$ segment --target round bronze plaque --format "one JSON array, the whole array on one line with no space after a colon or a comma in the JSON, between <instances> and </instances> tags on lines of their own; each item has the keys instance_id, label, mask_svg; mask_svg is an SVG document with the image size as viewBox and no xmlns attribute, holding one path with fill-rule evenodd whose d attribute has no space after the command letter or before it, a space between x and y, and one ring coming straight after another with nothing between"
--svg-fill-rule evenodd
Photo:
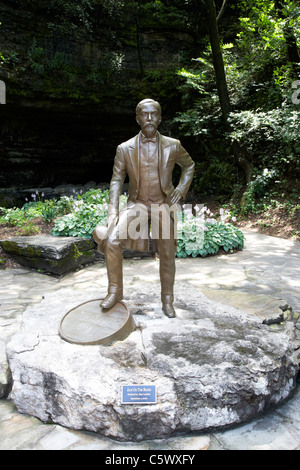
<instances>
[{"instance_id":1,"label":"round bronze plaque","mask_svg":"<svg viewBox=\"0 0 300 470\"><path fill-rule=\"evenodd\" d=\"M133 318L124 303L120 301L115 304L111 309L103 309L99 306L102 299L96 299L81 304L68 312L61 321L59 331L61 338L71 343L87 345L94 345L98 344L107 345L126 339L135 328L135 324Z\"/></svg>"}]
</instances>

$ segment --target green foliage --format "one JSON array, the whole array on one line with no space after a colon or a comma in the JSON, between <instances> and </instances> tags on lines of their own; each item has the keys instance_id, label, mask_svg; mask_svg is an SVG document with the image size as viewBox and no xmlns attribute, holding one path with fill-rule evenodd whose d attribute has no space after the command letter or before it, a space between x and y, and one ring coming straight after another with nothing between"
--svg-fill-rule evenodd
<instances>
[{"instance_id":1,"label":"green foliage","mask_svg":"<svg viewBox=\"0 0 300 470\"><path fill-rule=\"evenodd\" d=\"M75 200L71 212L64 216L55 220L55 225L51 233L56 236L75 236L87 238L91 237L95 227L99 224L105 225L107 223L108 205L108 200L109 194L108 190L104 191L92 189L81 196L78 196L77 200ZM121 196L120 201L121 207L123 206L126 200L126 196Z\"/></svg>"},{"instance_id":2,"label":"green foliage","mask_svg":"<svg viewBox=\"0 0 300 470\"><path fill-rule=\"evenodd\" d=\"M27 218L25 213L22 209L14 208L9 209L1 208L1 212L0 223L5 223L13 227L16 226L20 226L24 225L25 222L26 224Z\"/></svg>"},{"instance_id":3,"label":"green foliage","mask_svg":"<svg viewBox=\"0 0 300 470\"><path fill-rule=\"evenodd\" d=\"M211 194L231 195L237 180L236 162L231 151L228 139L224 133L224 129L221 110L215 80L215 75L212 60L210 47L208 47L197 60L193 60L191 70L181 69L178 73L182 81L180 88L185 111L178 113L173 122L185 136L192 136L200 143L195 149L193 156L197 163L192 188L200 196ZM228 55L231 50L231 44L222 48Z\"/></svg>"},{"instance_id":4,"label":"green foliage","mask_svg":"<svg viewBox=\"0 0 300 470\"><path fill-rule=\"evenodd\" d=\"M195 18L190 19L188 9L184 9L184 4L181 2L170 2L165 0L161 1L157 0L140 0L136 1L132 0L95 0L94 4L94 8L99 9L114 22L114 27L121 30L125 22L128 26L128 19L133 23L137 20L141 27L146 28L154 28L185 30L186 28L187 22L192 23Z\"/></svg>"},{"instance_id":5,"label":"green foliage","mask_svg":"<svg viewBox=\"0 0 300 470\"><path fill-rule=\"evenodd\" d=\"M230 155L228 156L225 148L222 156L217 153L211 153L201 162L196 162L194 178L192 186L193 191L200 195L231 195L234 186L236 182L236 175L234 163Z\"/></svg>"},{"instance_id":6,"label":"green foliage","mask_svg":"<svg viewBox=\"0 0 300 470\"><path fill-rule=\"evenodd\" d=\"M173 97L178 96L178 88L177 90L178 83L175 76L174 79L175 72L173 68L169 70L155 70L147 71L143 77L141 81L136 84L136 87L133 91L132 96L143 99L146 96L159 96L160 102L163 107L164 102L169 101Z\"/></svg>"},{"instance_id":7,"label":"green foliage","mask_svg":"<svg viewBox=\"0 0 300 470\"><path fill-rule=\"evenodd\" d=\"M17 232L17 236L27 236L36 235L41 232L40 231L38 227L33 224L35 223L28 221L25 225L21 226L19 231Z\"/></svg>"},{"instance_id":8,"label":"green foliage","mask_svg":"<svg viewBox=\"0 0 300 470\"><path fill-rule=\"evenodd\" d=\"M283 105L272 110L265 112L260 110L231 113L230 120L233 126L234 130L230 135L231 139L242 143L248 150L252 156L253 162L259 171L263 171L264 168L269 168L272 173L276 172L278 177L293 176L300 167L300 111L288 103L283 103Z\"/></svg>"},{"instance_id":9,"label":"green foliage","mask_svg":"<svg viewBox=\"0 0 300 470\"><path fill-rule=\"evenodd\" d=\"M74 203L74 198L63 197L58 201L55 199L42 201L44 195L39 193L37 191L31 195L32 201L25 203L22 208L13 208L9 209L2 207L0 209L0 223L7 224L13 227L21 227L24 233L27 231L30 232L34 232L35 230L33 226L32 221L37 218L43 218L48 224L55 218L70 212Z\"/></svg>"},{"instance_id":10,"label":"green foliage","mask_svg":"<svg viewBox=\"0 0 300 470\"><path fill-rule=\"evenodd\" d=\"M242 85L246 93L240 97L240 104L249 109L260 108L267 111L276 108L287 98L293 81L296 77L295 72L295 65L291 61L288 51L288 44L291 38L299 43L300 10L296 3L292 1L278 2L284 9L278 9L277 3L271 0L263 0L246 2L240 0L240 5L242 9L242 16L240 20L240 31L237 36L236 44L238 53L242 60L239 60L239 72Z\"/></svg>"},{"instance_id":11,"label":"green foliage","mask_svg":"<svg viewBox=\"0 0 300 470\"><path fill-rule=\"evenodd\" d=\"M181 5L178 9L174 3L167 5L165 5L163 1L153 0L155 1L148 1L140 5L140 20L141 26L146 27L152 27L166 29L184 30L186 26L186 17ZM136 4L139 2L135 2Z\"/></svg>"},{"instance_id":12,"label":"green foliage","mask_svg":"<svg viewBox=\"0 0 300 470\"><path fill-rule=\"evenodd\" d=\"M197 158L199 160L194 181L194 189L202 194L206 185L216 188L218 194L223 193L227 181L233 193L236 182L243 184L243 180L235 180L236 166L230 152L224 152L224 142L230 143L237 142L241 148L246 150L253 167L261 174L266 167L272 175L276 174L278 179L290 178L298 172L300 165L300 112L292 101L293 85L296 78L295 73L296 64L291 62L289 47L291 38L300 43L300 7L295 1L276 2L269 0L239 0L238 6L240 13L238 33L231 43L221 45L231 103L233 110L228 120L233 131L228 134L224 132L220 108L210 47L203 51L200 57L192 62L190 69L180 69L179 74L182 80L181 90L184 111L176 116L175 123L185 135L194 136L201 144L202 155ZM253 190L258 182L256 174L255 181L249 187L244 200L252 201L254 196ZM215 146L219 146L219 152L215 152ZM247 203L246 208L252 206Z\"/></svg>"},{"instance_id":13,"label":"green foliage","mask_svg":"<svg viewBox=\"0 0 300 470\"><path fill-rule=\"evenodd\" d=\"M41 214L46 223L50 223L57 215L56 201L54 200L46 200L43 205L42 209L41 210Z\"/></svg>"},{"instance_id":14,"label":"green foliage","mask_svg":"<svg viewBox=\"0 0 300 470\"><path fill-rule=\"evenodd\" d=\"M22 209L24 212L27 218L31 220L35 218L41 217L48 223L52 222L54 218L68 213L71 208L73 204L73 198L63 197L58 201L55 199L47 200L43 201L42 198L45 196L43 194L39 195L38 191L31 196L34 200L23 205Z\"/></svg>"},{"instance_id":15,"label":"green foliage","mask_svg":"<svg viewBox=\"0 0 300 470\"><path fill-rule=\"evenodd\" d=\"M241 215L243 216L250 212L254 213L262 209L261 204L258 207L257 200L263 198L266 194L270 184L274 179L276 175L275 171L270 172L265 168L262 174L258 173L248 185L246 190L243 195L241 203Z\"/></svg>"},{"instance_id":16,"label":"green foliage","mask_svg":"<svg viewBox=\"0 0 300 470\"><path fill-rule=\"evenodd\" d=\"M111 51L109 52L103 52L99 61L98 65L92 65L88 71L87 76L87 80L91 83L95 85L100 85L105 86L111 81L116 80L120 74L122 70L124 57L124 53Z\"/></svg>"},{"instance_id":17,"label":"green foliage","mask_svg":"<svg viewBox=\"0 0 300 470\"><path fill-rule=\"evenodd\" d=\"M293 187L293 183L289 182L286 180L279 180L275 172L270 172L266 169L261 173L256 171L252 181L249 184L241 199L237 210L241 217L246 217L249 213L256 214L264 214L268 219L273 210L276 212L284 213L286 217L292 219L294 218L297 226L297 218L299 218L299 202L300 196L299 187ZM272 219L269 224L272 225Z\"/></svg>"},{"instance_id":18,"label":"green foliage","mask_svg":"<svg viewBox=\"0 0 300 470\"><path fill-rule=\"evenodd\" d=\"M178 236L176 257L185 258L189 256L195 257L199 256L203 257L217 254L221 248L226 252L231 252L237 249L242 249L244 245L244 235L239 229L227 221L229 214L224 212L221 208L221 219L217 221L208 211L209 217L205 217L206 208L195 217L190 213L183 220L178 223Z\"/></svg>"},{"instance_id":19,"label":"green foliage","mask_svg":"<svg viewBox=\"0 0 300 470\"><path fill-rule=\"evenodd\" d=\"M112 103L119 100L126 101L146 96L155 96L169 103L177 93L174 63L170 64L166 61L161 67L162 71L152 73L151 56L156 44L144 40L144 32L163 30L163 34L167 31L174 30L193 33L191 23L197 24L197 20L189 15L190 8L184 2L163 0L25 0L22 8L28 13L28 17L36 18L30 32L21 41L16 41L16 51L0 49L6 60L5 68L10 71L10 78L15 87L10 86L10 93L20 97L21 92L25 97L31 97L37 93L53 98L88 104ZM186 52L178 52L178 62L183 63L193 44L189 42ZM174 56L176 52L176 44L174 44Z\"/></svg>"},{"instance_id":20,"label":"green foliage","mask_svg":"<svg viewBox=\"0 0 300 470\"><path fill-rule=\"evenodd\" d=\"M21 229L16 233L19 235L32 235L38 233L39 231L38 227L35 226L31 220L29 215L22 209L17 208L7 209L1 207L0 214L0 224L7 224L12 227L18 227Z\"/></svg>"},{"instance_id":21,"label":"green foliage","mask_svg":"<svg viewBox=\"0 0 300 470\"><path fill-rule=\"evenodd\" d=\"M109 200L109 190L94 189L90 189L90 190L79 196L76 198L80 201L83 201L84 203L93 204L98 204L106 206L108 204Z\"/></svg>"},{"instance_id":22,"label":"green foliage","mask_svg":"<svg viewBox=\"0 0 300 470\"><path fill-rule=\"evenodd\" d=\"M98 224L107 225L109 190L92 189L76 197L63 197L59 200L41 200L41 196L37 192L32 195L32 199L39 199L27 203L20 209L15 208L11 209L0 208L0 224L6 223L20 228L18 235L32 235L38 233L38 228L34 226L34 219L42 216L47 223L55 218L54 227L51 233L56 236L71 236L87 238L91 238L95 228ZM196 207L197 216L193 216L189 208L179 213L178 230L178 243L176 256L180 258L212 255L217 253L221 248L228 252L243 247L244 236L238 229L228 222L231 217L229 211L220 210L220 219L216 220L205 206L200 212ZM127 197L123 194L120 198L120 210L127 204Z\"/></svg>"},{"instance_id":23,"label":"green foliage","mask_svg":"<svg viewBox=\"0 0 300 470\"><path fill-rule=\"evenodd\" d=\"M300 24L300 10L298 2L291 0L276 3L281 4L280 10L277 4L272 0L240 0L239 4L242 11L242 16L240 20L241 29L238 35L240 47L245 54L245 61L249 64L259 57L259 62L264 61L276 60L283 57L287 50L286 35L286 28L290 28L298 41L300 40L299 28ZM249 46L254 43L258 47L251 50Z\"/></svg>"},{"instance_id":24,"label":"green foliage","mask_svg":"<svg viewBox=\"0 0 300 470\"><path fill-rule=\"evenodd\" d=\"M73 206L74 200L72 197L62 196L56 203L57 215L64 215L70 212L71 211Z\"/></svg>"},{"instance_id":25,"label":"green foliage","mask_svg":"<svg viewBox=\"0 0 300 470\"><path fill-rule=\"evenodd\" d=\"M55 225L51 233L56 236L72 236L90 238L97 224L106 224L107 218L107 210L103 206L94 204L77 204L75 211L60 218L55 221Z\"/></svg>"},{"instance_id":26,"label":"green foliage","mask_svg":"<svg viewBox=\"0 0 300 470\"><path fill-rule=\"evenodd\" d=\"M43 47L39 46L36 39L34 38L30 47L28 51L28 59L29 65L32 71L38 74L40 74L44 73L45 69L45 55Z\"/></svg>"},{"instance_id":27,"label":"green foliage","mask_svg":"<svg viewBox=\"0 0 300 470\"><path fill-rule=\"evenodd\" d=\"M218 252L221 247L225 252L233 251L235 249L242 249L244 245L244 237L242 232L236 227L231 224L225 224L221 222L214 223L206 224L207 231L205 232L204 245L204 254L200 253L203 257L207 251L208 254L214 254Z\"/></svg>"},{"instance_id":28,"label":"green foliage","mask_svg":"<svg viewBox=\"0 0 300 470\"><path fill-rule=\"evenodd\" d=\"M243 248L243 236L241 232L232 225L226 222L227 215L224 215L219 223L213 219L207 219L204 227L202 218L189 217L178 225L178 247L176 257L197 256L205 256L209 254L216 254L221 247L226 251ZM109 191L91 190L75 201L72 212L60 218L56 219L54 228L51 233L56 236L76 236L90 238L95 227L99 224L106 225L107 221L108 199ZM126 204L127 198L121 195L120 209ZM195 250L195 242L199 248Z\"/></svg>"},{"instance_id":29,"label":"green foliage","mask_svg":"<svg viewBox=\"0 0 300 470\"><path fill-rule=\"evenodd\" d=\"M23 63L18 69L19 72L24 73L33 73L37 76L43 77L45 81L45 85L50 85L54 87L58 79L64 79L69 81L71 86L77 72L71 65L68 57L65 52L56 51L54 48L50 55L48 50L47 52L38 39L34 38L33 39L28 48L27 56L23 58Z\"/></svg>"},{"instance_id":30,"label":"green foliage","mask_svg":"<svg viewBox=\"0 0 300 470\"><path fill-rule=\"evenodd\" d=\"M92 24L93 0L50 0L42 7L46 10L47 14L52 20L48 22L48 26L49 30L53 31L56 35L66 37L72 37L72 35L76 29L81 28L87 31L92 31Z\"/></svg>"},{"instance_id":31,"label":"green foliage","mask_svg":"<svg viewBox=\"0 0 300 470\"><path fill-rule=\"evenodd\" d=\"M0 50L0 64L3 64L5 61L5 59L2 53L1 52ZM0 21L0 27L2 23Z\"/></svg>"},{"instance_id":32,"label":"green foliage","mask_svg":"<svg viewBox=\"0 0 300 470\"><path fill-rule=\"evenodd\" d=\"M187 111L177 114L174 122L179 124L180 130L186 135L191 135L204 137L210 134L212 125L216 125L220 118L221 113L217 91L215 83L215 77L212 63L211 50L209 46L198 59L193 59L190 69L183 68L177 73L182 80L179 88L182 95L183 104Z\"/></svg>"}]
</instances>

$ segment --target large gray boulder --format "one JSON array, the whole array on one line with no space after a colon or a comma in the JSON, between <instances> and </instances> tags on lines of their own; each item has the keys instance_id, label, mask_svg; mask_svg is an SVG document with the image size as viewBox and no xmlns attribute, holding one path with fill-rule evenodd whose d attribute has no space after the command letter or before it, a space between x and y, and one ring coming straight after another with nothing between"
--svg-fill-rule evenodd
<instances>
[{"instance_id":1,"label":"large gray boulder","mask_svg":"<svg viewBox=\"0 0 300 470\"><path fill-rule=\"evenodd\" d=\"M94 262L97 255L95 242L91 239L87 239L76 237L59 237L45 235L14 237L9 239L0 241L0 247L21 265L40 271L56 275L63 275L73 270L90 263Z\"/></svg>"},{"instance_id":2,"label":"large gray boulder","mask_svg":"<svg viewBox=\"0 0 300 470\"><path fill-rule=\"evenodd\" d=\"M0 399L4 397L8 394L11 384L11 377L10 370L8 366L6 354L6 345L4 341L0 340Z\"/></svg>"},{"instance_id":3,"label":"large gray boulder","mask_svg":"<svg viewBox=\"0 0 300 470\"><path fill-rule=\"evenodd\" d=\"M60 338L58 332L60 321L66 312L85 301L97 298L97 292L77 292L67 289L46 296L42 303L28 308L24 313L22 330L12 338L6 349L12 377L12 389L10 397L20 412L35 416L46 422L53 422L73 429L93 431L114 439L136 441L167 437L176 432L213 430L237 424L251 419L288 398L294 389L299 366L299 346L294 322L289 320L275 325L262 324L262 320L242 311L210 300L193 287L178 286L176 293L177 319L168 319L163 315L157 294L143 284L124 300L130 309L138 328L126 339L109 346L82 346L68 343ZM153 404L121 404L121 385L156 385L157 402Z\"/></svg>"}]
</instances>

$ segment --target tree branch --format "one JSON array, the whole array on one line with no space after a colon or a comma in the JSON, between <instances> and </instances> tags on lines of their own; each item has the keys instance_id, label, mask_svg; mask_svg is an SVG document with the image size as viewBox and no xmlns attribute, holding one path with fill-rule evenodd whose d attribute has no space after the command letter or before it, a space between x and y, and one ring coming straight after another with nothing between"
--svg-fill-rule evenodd
<instances>
[{"instance_id":1,"label":"tree branch","mask_svg":"<svg viewBox=\"0 0 300 470\"><path fill-rule=\"evenodd\" d=\"M226 9L228 0L223 0L223 3L217 17L217 23L219 23Z\"/></svg>"}]
</instances>

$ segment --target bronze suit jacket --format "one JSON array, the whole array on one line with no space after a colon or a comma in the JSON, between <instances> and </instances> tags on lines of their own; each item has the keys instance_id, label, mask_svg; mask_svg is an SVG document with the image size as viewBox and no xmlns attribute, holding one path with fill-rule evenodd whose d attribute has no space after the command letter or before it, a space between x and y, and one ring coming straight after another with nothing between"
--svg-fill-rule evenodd
<instances>
[{"instance_id":1,"label":"bronze suit jacket","mask_svg":"<svg viewBox=\"0 0 300 470\"><path fill-rule=\"evenodd\" d=\"M159 165L159 177L162 190L166 196L166 202L174 190L172 182L172 173L176 163L181 167L181 175L179 183L176 188L181 194L184 199L193 179L195 164L194 162L178 140L157 133L159 141L159 149L158 153ZM128 203L135 202L138 194L139 186L139 133L138 135L123 143L118 146L114 162L113 173L110 185L109 206L109 214L118 213L119 203L119 198L126 175L127 173L129 177L129 186Z\"/></svg>"}]
</instances>

